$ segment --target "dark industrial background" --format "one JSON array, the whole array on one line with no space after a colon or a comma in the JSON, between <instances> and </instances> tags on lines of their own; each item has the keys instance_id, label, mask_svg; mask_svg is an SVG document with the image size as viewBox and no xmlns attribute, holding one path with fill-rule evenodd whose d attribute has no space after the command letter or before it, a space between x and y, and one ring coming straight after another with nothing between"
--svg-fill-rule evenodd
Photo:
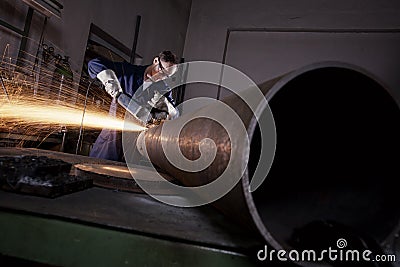
<instances>
[{"instance_id":1,"label":"dark industrial background","mask_svg":"<svg viewBox=\"0 0 400 267\"><path fill-rule=\"evenodd\" d=\"M248 208L252 216L257 208L262 220L269 232L260 234L246 227L220 212L222 206L241 207L247 197L234 197L232 202L185 209L162 204L143 194L138 186L112 177L97 177L97 186L77 192L44 197L0 191L0 248L0 262L2 266L259 266L297 266L286 262L261 262L255 257L270 232L273 242L303 247L303 240L325 247L343 237L356 248L377 247L383 253L397 255L397 263L372 263L368 266L399 266L400 255L398 191L395 185L399 176L399 134L400 72L400 2L396 0L312 0L306 1L284 0L165 0L144 1L136 0L0 0L0 51L2 86L19 86L24 77L52 83L60 68L68 74L63 77L77 95L75 102L80 107L88 105L107 112L111 100L98 83L87 76L87 62L98 55L117 61L125 60L137 64L149 64L161 50L172 50L183 63L198 60L223 63L234 67L249 77L266 92L271 88L287 88L280 93L274 92L270 104L276 115L278 145L280 136L283 144L276 154L278 160L271 172L272 181L253 196L257 207ZM57 176L59 160L72 164L97 164L125 168L125 164L86 157L100 131L61 127L50 133L24 132L17 126L13 129L0 127L0 159L9 160L18 168L17 157L43 157L45 170ZM179 87L172 92L178 103L198 97L222 99L232 94L221 86L200 83ZM341 223L312 220L316 218L324 219L328 212ZM359 227L371 236L363 238L348 225ZM38 86L31 91L25 90L22 94L39 94L45 89ZM294 234L287 232L301 222L306 226ZM1 163L0 178L7 174L8 163ZM367 266L342 263L330 262L331 266ZM329 131L330 142L316 134ZM53 78L44 77L36 68L47 71ZM372 103L374 107L358 103L359 99ZM0 87L0 101L6 101L3 91ZM329 67L321 71L306 66ZM289 93L291 88L302 88L293 94ZM311 207L315 208L315 214L307 210ZM290 74L297 71L300 78ZM284 80L289 75L294 81Z\"/></svg>"}]
</instances>

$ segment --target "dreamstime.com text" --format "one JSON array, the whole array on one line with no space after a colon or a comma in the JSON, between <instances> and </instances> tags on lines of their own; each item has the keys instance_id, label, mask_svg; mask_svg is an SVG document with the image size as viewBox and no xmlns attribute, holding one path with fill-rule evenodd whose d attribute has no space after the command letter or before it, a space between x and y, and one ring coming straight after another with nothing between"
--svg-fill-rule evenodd
<instances>
[{"instance_id":1,"label":"dreamstime.com text","mask_svg":"<svg viewBox=\"0 0 400 267\"><path fill-rule=\"evenodd\" d=\"M351 262L365 261L369 262L371 261L378 262L396 262L396 255L390 254L375 255L371 250L362 250L362 251L351 249L345 249L347 245L347 240L341 238L336 241L337 248L328 247L328 248L320 251L312 250L304 250L300 251L296 250L292 250L288 251L284 250L280 250L268 249L266 244L263 249L260 249L257 253L257 259L261 261L266 261L264 260L273 261L277 260L282 261L288 261L301 262L299 261L318 262L334 261Z\"/></svg>"}]
</instances>

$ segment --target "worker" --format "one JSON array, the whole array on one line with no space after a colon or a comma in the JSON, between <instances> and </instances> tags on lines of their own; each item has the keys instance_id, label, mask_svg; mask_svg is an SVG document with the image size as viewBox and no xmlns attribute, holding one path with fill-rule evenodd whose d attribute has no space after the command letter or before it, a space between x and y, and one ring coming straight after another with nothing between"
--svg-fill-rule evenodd
<instances>
[{"instance_id":1,"label":"worker","mask_svg":"<svg viewBox=\"0 0 400 267\"><path fill-rule=\"evenodd\" d=\"M168 119L173 119L180 115L175 107L170 89L164 81L167 78L174 74L177 68L177 57L170 51L162 51L159 55L154 58L151 65L133 65L127 62L113 62L103 58L96 58L88 62L88 71L91 78L96 78L100 80L108 94L113 98L110 108L109 114L116 117L117 105L117 99L120 94L124 94L131 98L135 96L134 100L146 109L151 111L149 119L146 123ZM103 129L94 144L88 156L117 161L124 161L122 146L122 137L121 132L113 129ZM136 92L140 88L141 91Z\"/></svg>"}]
</instances>

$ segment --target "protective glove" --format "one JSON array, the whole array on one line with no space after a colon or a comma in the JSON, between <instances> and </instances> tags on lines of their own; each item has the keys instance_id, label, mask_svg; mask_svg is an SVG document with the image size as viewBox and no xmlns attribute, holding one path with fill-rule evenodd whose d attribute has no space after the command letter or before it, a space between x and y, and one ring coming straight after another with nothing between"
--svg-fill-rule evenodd
<instances>
[{"instance_id":1,"label":"protective glove","mask_svg":"<svg viewBox=\"0 0 400 267\"><path fill-rule=\"evenodd\" d=\"M154 121L169 120L174 119L179 116L179 111L172 105L166 97L162 95L157 91L155 91L152 99L148 101L148 105L152 107L151 112L151 116L153 120Z\"/></svg>"},{"instance_id":2,"label":"protective glove","mask_svg":"<svg viewBox=\"0 0 400 267\"><path fill-rule=\"evenodd\" d=\"M110 69L106 69L97 74L97 78L101 81L104 86L105 91L113 98L117 98L119 94L121 94L123 91L116 75L114 71Z\"/></svg>"}]
</instances>

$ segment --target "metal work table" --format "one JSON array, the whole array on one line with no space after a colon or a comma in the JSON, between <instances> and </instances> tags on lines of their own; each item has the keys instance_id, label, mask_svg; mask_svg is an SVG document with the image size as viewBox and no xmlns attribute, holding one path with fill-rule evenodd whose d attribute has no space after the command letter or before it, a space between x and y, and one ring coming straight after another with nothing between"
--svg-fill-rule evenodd
<instances>
[{"instance_id":1,"label":"metal work table","mask_svg":"<svg viewBox=\"0 0 400 267\"><path fill-rule=\"evenodd\" d=\"M57 266L180 266L251 266L255 264L250 258L244 255L246 249L256 244L255 238L250 236L245 230L231 222L211 206L206 206L195 208L177 208L156 201L146 195L94 187L89 189L51 199L0 191L0 240L0 254L21 258ZM38 154L74 163L95 162L105 162L101 160L56 152L31 149L0 148L0 156Z\"/></svg>"}]
</instances>

